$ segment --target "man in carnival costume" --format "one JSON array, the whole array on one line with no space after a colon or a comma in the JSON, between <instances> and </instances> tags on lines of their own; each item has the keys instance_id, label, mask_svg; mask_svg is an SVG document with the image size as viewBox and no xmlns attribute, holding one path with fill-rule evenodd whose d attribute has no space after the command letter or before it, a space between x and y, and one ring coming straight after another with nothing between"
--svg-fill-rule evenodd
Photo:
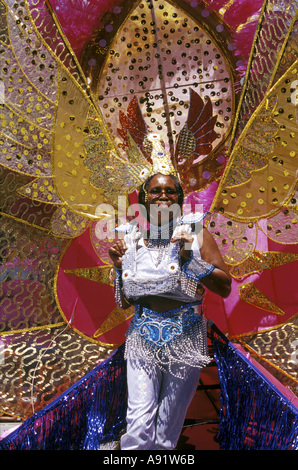
<instances>
[{"instance_id":1,"label":"man in carnival costume","mask_svg":"<svg viewBox=\"0 0 298 470\"><path fill-rule=\"evenodd\" d=\"M123 308L133 304L135 308L135 314L126 336L125 355L127 362L128 403L126 432L121 439L121 450L168 450L176 448L187 410L197 388L201 369L210 362L207 350L207 326L202 310L204 286L222 297L228 297L231 289L231 279L213 237L202 225L204 214L181 215L184 194L180 182L168 157L162 152L155 152L156 156L151 173L139 191L139 204L146 210L147 222L144 227L133 222L117 229L124 234L110 249L109 254L116 270L115 293L117 304ZM151 135L152 144L159 146L159 136Z\"/></svg>"}]
</instances>

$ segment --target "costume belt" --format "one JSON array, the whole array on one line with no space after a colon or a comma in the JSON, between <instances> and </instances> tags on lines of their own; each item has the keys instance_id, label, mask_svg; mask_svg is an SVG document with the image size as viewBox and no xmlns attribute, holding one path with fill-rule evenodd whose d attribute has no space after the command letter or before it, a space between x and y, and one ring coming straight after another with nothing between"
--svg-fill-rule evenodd
<instances>
[{"instance_id":1,"label":"costume belt","mask_svg":"<svg viewBox=\"0 0 298 470\"><path fill-rule=\"evenodd\" d=\"M165 312L159 312L143 307L136 305L134 318L133 318L131 327L137 330L141 337L156 347L161 347L172 342L190 331L191 327L197 324L201 318L201 306L202 302L193 302Z\"/></svg>"}]
</instances>

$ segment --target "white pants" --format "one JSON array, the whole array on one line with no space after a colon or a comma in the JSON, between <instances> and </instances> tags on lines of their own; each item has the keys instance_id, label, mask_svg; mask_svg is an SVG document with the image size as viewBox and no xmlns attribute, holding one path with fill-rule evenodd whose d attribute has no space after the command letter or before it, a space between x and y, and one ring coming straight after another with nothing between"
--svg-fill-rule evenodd
<instances>
[{"instance_id":1,"label":"white pants","mask_svg":"<svg viewBox=\"0 0 298 470\"><path fill-rule=\"evenodd\" d=\"M200 369L187 366L186 369L185 379L177 378L168 372L163 372L157 367L148 374L145 370L134 368L128 360L127 365L128 400L127 421L127 430L121 439L121 450L170 450L175 448L179 439L188 407L195 393L199 381L200 373Z\"/></svg>"}]
</instances>

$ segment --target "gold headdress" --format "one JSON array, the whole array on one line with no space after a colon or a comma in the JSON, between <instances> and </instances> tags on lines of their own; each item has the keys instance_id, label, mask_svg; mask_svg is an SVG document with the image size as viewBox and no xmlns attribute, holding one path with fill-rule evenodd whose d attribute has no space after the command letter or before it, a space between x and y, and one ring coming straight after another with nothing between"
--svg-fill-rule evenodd
<instances>
[{"instance_id":1,"label":"gold headdress","mask_svg":"<svg viewBox=\"0 0 298 470\"><path fill-rule=\"evenodd\" d=\"M166 152L165 145L160 135L152 132L148 129L142 114L136 97L134 97L129 104L126 115L122 110L119 115L122 128L117 130L124 142L123 147L132 165L136 159L139 164L144 166L139 174L142 183L150 176L159 173L167 175L171 174L178 175L177 171L173 163L171 156ZM128 164L127 168L128 172L132 177L134 173L132 166Z\"/></svg>"},{"instance_id":2,"label":"gold headdress","mask_svg":"<svg viewBox=\"0 0 298 470\"><path fill-rule=\"evenodd\" d=\"M150 175L156 174L160 173L166 175L172 174L176 175L178 174L173 164L170 156L165 150L164 142L162 140L159 134L154 133L150 133L146 138L147 145L151 147L151 155L152 165Z\"/></svg>"}]
</instances>

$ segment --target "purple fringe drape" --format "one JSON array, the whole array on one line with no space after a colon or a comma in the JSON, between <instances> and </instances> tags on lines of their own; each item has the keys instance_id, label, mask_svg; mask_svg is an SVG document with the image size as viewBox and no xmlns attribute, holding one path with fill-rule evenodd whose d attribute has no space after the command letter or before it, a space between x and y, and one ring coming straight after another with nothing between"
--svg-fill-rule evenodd
<instances>
[{"instance_id":1,"label":"purple fringe drape","mask_svg":"<svg viewBox=\"0 0 298 470\"><path fill-rule=\"evenodd\" d=\"M298 450L298 410L256 367L219 332L212 329L212 340L214 356L217 366L221 390L220 421L218 439L222 450Z\"/></svg>"},{"instance_id":2,"label":"purple fringe drape","mask_svg":"<svg viewBox=\"0 0 298 470\"><path fill-rule=\"evenodd\" d=\"M18 428L0 442L0 449L5 450L98 450L102 444L117 441L125 428L126 406L126 367L122 345L107 359L47 406L30 417Z\"/></svg>"},{"instance_id":3,"label":"purple fringe drape","mask_svg":"<svg viewBox=\"0 0 298 470\"><path fill-rule=\"evenodd\" d=\"M97 450L104 444L118 441L126 426L125 420L127 403L126 368L124 357L124 345L122 345L105 361L99 365L59 397L42 410L36 413L0 442L0 449L5 450ZM298 449L298 409L242 354L227 339L214 325L211 329L212 346L221 388L220 421L218 439L222 450L291 450Z\"/></svg>"}]
</instances>

